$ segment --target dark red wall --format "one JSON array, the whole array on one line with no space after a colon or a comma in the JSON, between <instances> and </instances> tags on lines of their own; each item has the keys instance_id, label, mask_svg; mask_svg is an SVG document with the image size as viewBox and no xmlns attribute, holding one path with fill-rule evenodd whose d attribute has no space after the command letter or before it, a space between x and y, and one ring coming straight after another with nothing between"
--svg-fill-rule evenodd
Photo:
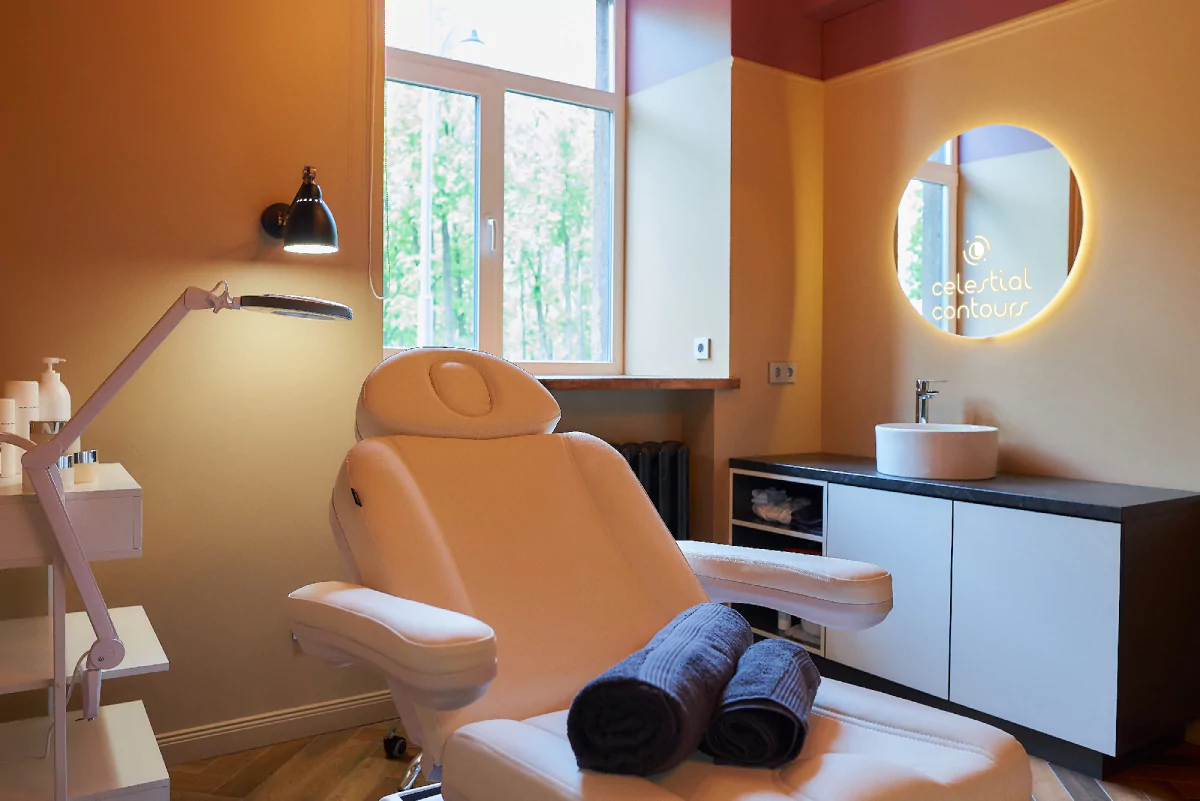
<instances>
[{"instance_id":1,"label":"dark red wall","mask_svg":"<svg viewBox=\"0 0 1200 801\"><path fill-rule=\"evenodd\" d=\"M822 77L830 78L870 66L1059 4L1065 0L879 0L867 6L824 23L822 32L823 56Z\"/></svg>"},{"instance_id":2,"label":"dark red wall","mask_svg":"<svg viewBox=\"0 0 1200 801\"><path fill-rule=\"evenodd\" d=\"M865 5L862 0L647 0L628 0L628 87L631 94L731 55L802 75L826 79L851 72L1053 6L1066 0L875 0Z\"/></svg>"}]
</instances>

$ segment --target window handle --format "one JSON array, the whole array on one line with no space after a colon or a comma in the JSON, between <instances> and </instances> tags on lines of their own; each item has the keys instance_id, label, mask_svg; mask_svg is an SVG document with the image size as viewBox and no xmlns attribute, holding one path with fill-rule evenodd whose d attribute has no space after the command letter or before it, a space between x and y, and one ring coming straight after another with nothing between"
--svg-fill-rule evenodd
<instances>
[{"instance_id":1,"label":"window handle","mask_svg":"<svg viewBox=\"0 0 1200 801\"><path fill-rule=\"evenodd\" d=\"M497 223L495 217L487 217L486 221L488 236L488 242L489 252L494 254L496 251L497 239L496 241L497 229Z\"/></svg>"}]
</instances>

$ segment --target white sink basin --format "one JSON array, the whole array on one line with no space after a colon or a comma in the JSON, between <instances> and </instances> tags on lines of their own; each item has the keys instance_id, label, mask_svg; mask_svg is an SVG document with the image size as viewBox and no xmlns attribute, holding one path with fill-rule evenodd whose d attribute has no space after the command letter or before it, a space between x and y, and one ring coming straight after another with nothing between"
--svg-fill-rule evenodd
<instances>
[{"instance_id":1,"label":"white sink basin","mask_svg":"<svg viewBox=\"0 0 1200 801\"><path fill-rule=\"evenodd\" d=\"M997 470L998 429L994 427L959 424L936 424L895 423L876 425L877 470L882 473L904 477L932 479L975 480L994 478Z\"/></svg>"}]
</instances>

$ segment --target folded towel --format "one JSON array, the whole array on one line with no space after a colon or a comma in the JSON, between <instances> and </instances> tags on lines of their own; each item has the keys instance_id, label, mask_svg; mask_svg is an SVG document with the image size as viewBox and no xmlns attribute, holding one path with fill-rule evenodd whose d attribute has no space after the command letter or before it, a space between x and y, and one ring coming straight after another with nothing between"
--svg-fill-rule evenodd
<instances>
[{"instance_id":1,"label":"folded towel","mask_svg":"<svg viewBox=\"0 0 1200 801\"><path fill-rule=\"evenodd\" d=\"M683 762L700 744L722 690L733 675L739 659L754 640L748 623L736 612L720 604L704 603L683 611L653 637L650 643L590 682L577 694L568 713L567 734L580 768L604 772L646 776L672 768Z\"/></svg>"},{"instance_id":2,"label":"folded towel","mask_svg":"<svg viewBox=\"0 0 1200 801\"><path fill-rule=\"evenodd\" d=\"M712 756L717 763L753 767L777 768L796 758L802 748L808 730L808 719L821 678L816 666L803 647L796 643L781 639L768 639L755 644L742 655L735 674L722 694L713 720L706 734L702 750Z\"/></svg>"}]
</instances>

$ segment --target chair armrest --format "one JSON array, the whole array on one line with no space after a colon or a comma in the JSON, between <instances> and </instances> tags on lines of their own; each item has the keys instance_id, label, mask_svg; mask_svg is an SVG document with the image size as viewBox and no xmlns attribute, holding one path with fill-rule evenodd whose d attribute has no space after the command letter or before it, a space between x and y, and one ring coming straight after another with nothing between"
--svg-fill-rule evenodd
<instances>
[{"instance_id":1,"label":"chair armrest","mask_svg":"<svg viewBox=\"0 0 1200 801\"><path fill-rule=\"evenodd\" d=\"M401 686L416 704L442 710L461 708L481 697L496 674L496 637L490 626L469 616L343 582L321 582L304 587L288 595L287 612L294 632L304 652L337 664L358 664L377 670Z\"/></svg>"},{"instance_id":2,"label":"chair armrest","mask_svg":"<svg viewBox=\"0 0 1200 801\"><path fill-rule=\"evenodd\" d=\"M868 628L882 621L892 609L892 582L890 573L874 565L828 557L694 541L682 541L678 545L712 601L749 603L782 611L834 629L858 630Z\"/></svg>"}]
</instances>

